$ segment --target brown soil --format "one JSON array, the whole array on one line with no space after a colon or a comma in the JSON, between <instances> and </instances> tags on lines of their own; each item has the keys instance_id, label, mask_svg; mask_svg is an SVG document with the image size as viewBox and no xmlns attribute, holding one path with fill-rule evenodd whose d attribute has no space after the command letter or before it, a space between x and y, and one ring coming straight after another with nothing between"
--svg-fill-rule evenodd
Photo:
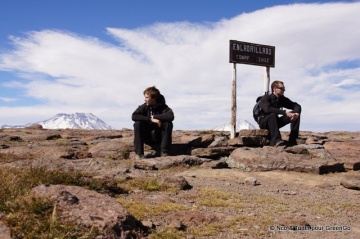
<instances>
[{"instance_id":1,"label":"brown soil","mask_svg":"<svg viewBox=\"0 0 360 239\"><path fill-rule=\"evenodd\" d=\"M192 185L192 189L173 192L153 192L138 190L118 196L121 200L140 202L157 205L166 202L186 206L184 216L177 219L186 226L181 228L185 238L301 238L360 238L360 212L359 201L360 191L345 188L339 183L343 179L354 177L360 178L359 171L350 170L346 172L321 175L306 173L278 171L256 172L244 172L238 169L225 168L221 169L200 166L188 167L179 167L165 170L151 171L133 169L131 160L120 160L92 158L74 159L67 159L61 158L61 168L66 169L64 165L68 164L73 168L81 167L86 170L86 165L98 164L102 166L89 168L94 177L101 178L123 176L138 178L164 178L168 176L183 176ZM334 157L349 158L351 162L359 159L360 133L353 133L352 137L344 139L344 134L326 134L330 141L324 145ZM155 216L145 217L141 221L151 221L160 230L176 223L175 211ZM3 131L2 135L17 135L25 140L27 145L31 141L36 144L35 136L31 137L27 132L19 131ZM6 158L7 147L3 146L1 166L19 165L17 160ZM85 133L81 140L88 140L88 145L95 145L89 141L97 137L94 133ZM213 215L215 219L210 222L200 218L199 214ZM257 185L246 184L246 179L250 177L256 178ZM197 212L198 219L185 218L193 212ZM9 145L9 141L3 137L2 145ZM66 132L69 140L75 133ZM32 155L33 161L42 157ZM132 140L121 138L128 144ZM199 228L200 232L196 232L193 228ZM114 136L120 132L112 132ZM132 137L130 132L127 137ZM186 225L186 220L191 222Z\"/></svg>"}]
</instances>

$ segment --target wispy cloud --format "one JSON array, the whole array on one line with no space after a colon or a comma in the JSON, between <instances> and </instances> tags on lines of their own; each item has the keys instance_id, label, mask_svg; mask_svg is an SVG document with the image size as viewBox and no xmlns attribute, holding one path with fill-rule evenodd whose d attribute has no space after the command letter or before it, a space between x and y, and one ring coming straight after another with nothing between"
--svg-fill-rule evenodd
<instances>
[{"instance_id":1,"label":"wispy cloud","mask_svg":"<svg viewBox=\"0 0 360 239\"><path fill-rule=\"evenodd\" d=\"M0 114L7 115L0 123L13 124L27 123L42 120L60 112L91 112L98 116L115 128L132 127L131 114L136 107L143 102L142 92L147 86L156 85L166 97L168 103L175 112L175 129L208 129L230 121L230 114L232 66L229 62L229 39L276 46L276 61L275 68L271 68L271 80L283 80L287 87L286 95L303 106L302 129L315 131L334 130L359 130L357 121L360 116L358 109L360 76L360 47L357 41L360 37L360 32L356 30L360 24L358 16L360 9L360 3L316 4L299 4L269 8L212 23L196 24L186 22L160 23L136 29L107 28L108 34L116 40L117 44L67 32L48 30L28 33L27 37L12 37L14 48L10 51L0 55L0 69L18 74L26 74L26 78L11 81L25 89L28 96L43 103L20 108L0 107ZM264 67L237 65L238 101L238 119L246 119L255 125L251 112L256 97L263 92Z\"/></svg>"},{"instance_id":2,"label":"wispy cloud","mask_svg":"<svg viewBox=\"0 0 360 239\"><path fill-rule=\"evenodd\" d=\"M12 98L0 97L0 101L7 102L13 102L17 100L13 98Z\"/></svg>"}]
</instances>

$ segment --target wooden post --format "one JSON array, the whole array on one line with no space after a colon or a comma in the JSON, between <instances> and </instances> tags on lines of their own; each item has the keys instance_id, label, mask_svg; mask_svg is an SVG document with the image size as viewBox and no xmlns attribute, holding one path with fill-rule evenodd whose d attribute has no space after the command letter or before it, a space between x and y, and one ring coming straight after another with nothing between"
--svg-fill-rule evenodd
<instances>
[{"instance_id":1,"label":"wooden post","mask_svg":"<svg viewBox=\"0 0 360 239\"><path fill-rule=\"evenodd\" d=\"M264 83L264 93L269 95L270 73L270 67L275 67L275 46L263 45L241 41L229 40L229 62L234 64L233 65L232 94L231 116L230 127L230 138L234 140L236 133L236 63L244 64L248 64L262 66L266 66L265 72Z\"/></svg>"},{"instance_id":2,"label":"wooden post","mask_svg":"<svg viewBox=\"0 0 360 239\"><path fill-rule=\"evenodd\" d=\"M232 90L232 96L231 103L232 101L231 108L231 114L230 131L230 138L233 139L235 138L236 128L236 108L237 110L236 101L236 63L233 63L233 67Z\"/></svg>"},{"instance_id":3,"label":"wooden post","mask_svg":"<svg viewBox=\"0 0 360 239\"><path fill-rule=\"evenodd\" d=\"M267 65L265 69L264 82L264 94L269 94L270 77L270 67L268 66Z\"/></svg>"}]
</instances>

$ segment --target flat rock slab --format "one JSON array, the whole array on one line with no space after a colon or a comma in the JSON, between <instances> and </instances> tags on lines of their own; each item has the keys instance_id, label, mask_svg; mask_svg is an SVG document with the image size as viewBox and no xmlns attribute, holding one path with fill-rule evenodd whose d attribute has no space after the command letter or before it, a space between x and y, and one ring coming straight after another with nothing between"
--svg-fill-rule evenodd
<instances>
[{"instance_id":1,"label":"flat rock slab","mask_svg":"<svg viewBox=\"0 0 360 239\"><path fill-rule=\"evenodd\" d=\"M186 155L178 155L180 156L175 156L161 157L145 159L137 160L134 161L134 168L138 169L147 170L159 170L166 169L177 166L187 166L200 165L204 163L212 160L208 159L202 158Z\"/></svg>"},{"instance_id":2,"label":"flat rock slab","mask_svg":"<svg viewBox=\"0 0 360 239\"><path fill-rule=\"evenodd\" d=\"M346 188L354 190L360 190L360 176L356 177L348 177L341 180L340 185L341 185Z\"/></svg>"},{"instance_id":3,"label":"flat rock slab","mask_svg":"<svg viewBox=\"0 0 360 239\"><path fill-rule=\"evenodd\" d=\"M229 157L226 161L230 168L237 168L246 171L265 171L278 170L302 172L321 174L325 174L331 172L345 172L344 163L338 161L329 154L326 150L319 146L309 146L298 146L290 148L278 148L272 147L254 148L244 147L236 149Z\"/></svg>"},{"instance_id":4,"label":"flat rock slab","mask_svg":"<svg viewBox=\"0 0 360 239\"><path fill-rule=\"evenodd\" d=\"M205 148L196 148L191 151L191 154L192 156L210 158L214 158L224 156L228 156L237 148L233 147L229 147L225 146L227 147L223 147Z\"/></svg>"},{"instance_id":5,"label":"flat rock slab","mask_svg":"<svg viewBox=\"0 0 360 239\"><path fill-rule=\"evenodd\" d=\"M360 156L359 158L360 150L360 140L347 140L345 141L336 141L326 142L324 145L325 149L326 149L336 158L340 161L343 161L345 164L345 168L349 170L360 170Z\"/></svg>"}]
</instances>

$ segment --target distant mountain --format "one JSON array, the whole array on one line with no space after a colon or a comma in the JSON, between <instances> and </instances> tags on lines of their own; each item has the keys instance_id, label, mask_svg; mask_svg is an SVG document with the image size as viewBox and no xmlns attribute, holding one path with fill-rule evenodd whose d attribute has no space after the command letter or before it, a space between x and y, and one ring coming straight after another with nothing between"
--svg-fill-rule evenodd
<instances>
[{"instance_id":1,"label":"distant mountain","mask_svg":"<svg viewBox=\"0 0 360 239\"><path fill-rule=\"evenodd\" d=\"M18 125L16 126L3 125L2 128L22 128L30 126L30 125L39 124L45 129L77 129L100 130L110 130L113 128L97 117L91 113L76 113L72 114L60 113L49 119L34 123L21 126Z\"/></svg>"},{"instance_id":2,"label":"distant mountain","mask_svg":"<svg viewBox=\"0 0 360 239\"><path fill-rule=\"evenodd\" d=\"M36 122L44 127L42 128L51 129L79 129L100 130L108 130L112 129L112 127L108 125L103 121L102 120L91 113L76 113L72 114L61 113L57 114L53 117L47 120L38 122Z\"/></svg>"},{"instance_id":3,"label":"distant mountain","mask_svg":"<svg viewBox=\"0 0 360 239\"><path fill-rule=\"evenodd\" d=\"M246 120L240 120L236 122L236 132L237 132L242 129L257 129L251 123ZM223 124L216 127L212 130L219 131L230 131L230 123L226 124Z\"/></svg>"},{"instance_id":4,"label":"distant mountain","mask_svg":"<svg viewBox=\"0 0 360 239\"><path fill-rule=\"evenodd\" d=\"M24 128L28 126L29 125L13 125L15 126L4 124L6 125L2 125L1 127L2 129L9 128Z\"/></svg>"}]
</instances>

